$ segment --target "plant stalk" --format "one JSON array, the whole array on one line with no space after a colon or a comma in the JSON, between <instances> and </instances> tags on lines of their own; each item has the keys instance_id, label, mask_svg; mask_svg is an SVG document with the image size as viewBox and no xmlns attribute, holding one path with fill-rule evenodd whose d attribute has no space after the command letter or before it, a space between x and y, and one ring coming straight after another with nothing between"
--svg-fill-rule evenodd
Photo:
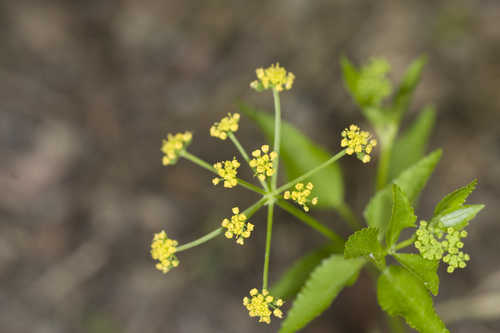
<instances>
[{"instance_id":1,"label":"plant stalk","mask_svg":"<svg viewBox=\"0 0 500 333\"><path fill-rule=\"evenodd\" d=\"M275 159L273 167L275 171L271 179L271 189L276 191L278 174L280 151L281 127L281 110L279 92L275 89L273 89L273 95L275 111L275 120L274 139L274 143L273 150L278 154L278 158Z\"/></svg>"},{"instance_id":2,"label":"plant stalk","mask_svg":"<svg viewBox=\"0 0 500 333\"><path fill-rule=\"evenodd\" d=\"M268 289L268 278L269 264L270 254L271 242L272 230L273 218L274 206L274 202L270 202L268 206L267 224L266 239L266 243L264 263L263 278L263 284L262 289Z\"/></svg>"},{"instance_id":3,"label":"plant stalk","mask_svg":"<svg viewBox=\"0 0 500 333\"><path fill-rule=\"evenodd\" d=\"M192 154L187 151L183 151L179 155L187 159L201 167L208 170L213 173L217 174L217 171L209 164L196 156ZM237 178L238 185L239 185L247 189L252 191L263 195L267 193L266 192L256 186L245 181L239 178Z\"/></svg>"}]
</instances>

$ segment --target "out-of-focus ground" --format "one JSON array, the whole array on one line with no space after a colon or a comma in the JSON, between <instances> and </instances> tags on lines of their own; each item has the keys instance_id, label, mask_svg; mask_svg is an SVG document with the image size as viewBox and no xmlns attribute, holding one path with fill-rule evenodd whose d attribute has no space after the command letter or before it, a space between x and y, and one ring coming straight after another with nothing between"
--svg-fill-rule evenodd
<instances>
[{"instance_id":1,"label":"out-of-focus ground","mask_svg":"<svg viewBox=\"0 0 500 333\"><path fill-rule=\"evenodd\" d=\"M178 333L219 332L276 332L278 320L268 327L249 318L240 301L248 290L260 284L264 244L263 213L252 218L258 229L243 248L220 238L181 255L181 266L165 276L155 270L148 253L152 234L162 229L183 243L214 229L235 204L245 207L256 198L243 189L225 190L211 186L211 175L184 160L173 167L161 167L160 141L166 133L192 129L196 134L190 150L211 162L235 154L230 142L220 142L208 136L209 125L234 109L238 98L268 109L272 106L271 94L258 94L247 88L256 67L279 61L298 77L292 91L282 94L284 117L333 152L337 149L340 129L354 121L366 125L342 84L338 60L343 53L358 64L374 56L386 57L393 66L392 79L399 80L405 67L418 55L426 54L429 60L408 119L426 104L433 103L439 112L431 148L444 147L444 156L426 190L417 213L424 219L443 195L477 177L480 185L470 200L488 205L470 227L466 247L472 258L468 268L450 275L441 271L441 292L436 300L452 332L500 332L500 302L493 297L500 292L500 224L496 213L500 192L500 1L485 1L299 1L1 1L0 8L0 331L7 333L119 332ZM346 290L323 316L313 322L304 332L385 332L386 328L369 278L363 274L355 287ZM322 238L282 212L278 213L273 239L271 277L273 281L299 255L323 242ZM373 190L374 167L346 159L341 162L347 181L347 200L359 213ZM243 118L238 137L250 150L264 142L253 124ZM327 212L316 215L345 235L348 231L336 213ZM492 296L477 303L465 298ZM448 301L461 302L450 311Z\"/></svg>"}]
</instances>

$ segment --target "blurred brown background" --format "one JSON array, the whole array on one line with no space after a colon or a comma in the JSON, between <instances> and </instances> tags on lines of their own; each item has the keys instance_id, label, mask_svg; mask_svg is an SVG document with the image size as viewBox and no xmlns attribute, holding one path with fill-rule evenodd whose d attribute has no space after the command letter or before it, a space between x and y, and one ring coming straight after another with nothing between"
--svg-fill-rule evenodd
<instances>
[{"instance_id":1,"label":"blurred brown background","mask_svg":"<svg viewBox=\"0 0 500 333\"><path fill-rule=\"evenodd\" d=\"M441 271L441 292L435 301L452 332L499 332L500 324L500 264L498 259L500 231L496 210L500 193L500 1L485 1L351 1L136 1L0 1L0 333L89 332L93 333L136 332L276 332L279 320L266 327L249 318L240 301L250 288L260 285L264 246L263 213L252 218L258 229L243 249L221 238L180 255L181 266L165 276L155 270L148 253L152 234L163 228L183 244L213 229L234 205L246 206L256 198L243 189L225 190L211 186L211 175L184 160L173 167L161 167L160 139L168 132L192 130L196 133L190 150L211 162L235 154L231 144L208 137L208 127L226 113L236 111L235 101L240 98L267 109L272 107L271 95L252 92L248 87L256 68L278 61L297 76L293 90L282 95L284 117L331 151L337 150L339 130L354 121L366 125L342 84L339 62L342 53L358 64L373 56L386 57L393 66L392 77L396 82L412 59L425 53L429 60L408 119L427 103L434 103L439 113L431 148L444 147L444 157L426 190L417 213L426 219L441 196L477 177L480 185L470 201L488 205L470 227L466 247L472 258L469 268L449 275ZM323 316L313 322L304 332L387 332L370 280L363 274L356 286L345 291ZM275 281L289 264L307 250L323 243L323 238L280 211L274 232L270 279ZM347 179L347 200L360 212L373 190L374 166L346 159L341 162ZM239 138L248 150L264 142L254 125L243 118ZM348 230L334 212L316 213L319 218L346 235Z\"/></svg>"}]
</instances>

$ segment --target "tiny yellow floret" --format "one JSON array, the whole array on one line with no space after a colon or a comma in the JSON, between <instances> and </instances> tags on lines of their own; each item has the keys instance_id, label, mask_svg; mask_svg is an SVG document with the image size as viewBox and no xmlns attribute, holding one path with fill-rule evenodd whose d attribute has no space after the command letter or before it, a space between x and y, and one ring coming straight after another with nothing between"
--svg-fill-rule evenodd
<instances>
[{"instance_id":1,"label":"tiny yellow floret","mask_svg":"<svg viewBox=\"0 0 500 333\"><path fill-rule=\"evenodd\" d=\"M271 317L272 313L275 317L282 318L284 313L278 308L284 304L283 300L274 297L270 295L268 291L264 288L261 293L255 288L250 291L250 297L244 297L243 301L243 305L247 308L250 317L259 317L259 322L263 322L269 324L271 321Z\"/></svg>"},{"instance_id":2,"label":"tiny yellow floret","mask_svg":"<svg viewBox=\"0 0 500 333\"><path fill-rule=\"evenodd\" d=\"M230 219L226 218L221 222L221 226L227 229L225 233L225 237L229 239L234 237L238 245L244 245L244 240L250 237L252 232L254 229L254 225L247 221L246 215L240 212L239 207L235 207L231 210L234 215Z\"/></svg>"},{"instance_id":3,"label":"tiny yellow floret","mask_svg":"<svg viewBox=\"0 0 500 333\"><path fill-rule=\"evenodd\" d=\"M151 246L151 254L152 258L160 262L156 264L156 268L165 274L173 267L177 267L179 265L179 261L175 255L176 249L178 242L175 240L169 239L165 231L160 232L155 234Z\"/></svg>"},{"instance_id":4,"label":"tiny yellow floret","mask_svg":"<svg viewBox=\"0 0 500 333\"><path fill-rule=\"evenodd\" d=\"M163 165L172 165L176 163L179 157L181 152L185 150L185 149L190 143L192 139L192 133L188 131L184 133L178 133L174 135L170 134L167 135L167 140L164 139L162 142L162 147L161 149L164 154L162 161Z\"/></svg>"},{"instance_id":5,"label":"tiny yellow floret","mask_svg":"<svg viewBox=\"0 0 500 333\"><path fill-rule=\"evenodd\" d=\"M349 155L356 153L357 157L364 163L368 163L371 159L370 154L375 146L377 145L377 141L373 139L370 133L366 131L361 131L359 127L355 125L350 125L350 127L343 130L341 134L342 138L340 146L346 148L346 153Z\"/></svg>"},{"instance_id":6,"label":"tiny yellow floret","mask_svg":"<svg viewBox=\"0 0 500 333\"><path fill-rule=\"evenodd\" d=\"M210 135L218 138L222 140L226 140L228 136L228 133L233 133L237 131L239 127L240 114L236 113L232 114L228 112L228 115L220 120L220 122L214 123L210 129Z\"/></svg>"},{"instance_id":7,"label":"tiny yellow floret","mask_svg":"<svg viewBox=\"0 0 500 333\"><path fill-rule=\"evenodd\" d=\"M269 153L270 149L268 145L264 145L259 149L255 150L251 153L254 158L249 161L250 167L254 169L256 176L262 181L269 177L273 175L275 171L273 167L273 161L278 157L277 153L273 151Z\"/></svg>"},{"instance_id":8,"label":"tiny yellow floret","mask_svg":"<svg viewBox=\"0 0 500 333\"><path fill-rule=\"evenodd\" d=\"M216 185L220 183L220 181L224 180L224 187L229 188L235 187L237 184L237 170L240 166L240 163L233 156L233 160L227 160L222 162L218 162L213 165L217 172L219 176L212 179L212 184Z\"/></svg>"},{"instance_id":9,"label":"tiny yellow floret","mask_svg":"<svg viewBox=\"0 0 500 333\"><path fill-rule=\"evenodd\" d=\"M312 183L310 182L305 185L302 183L297 183L295 186L295 190L291 191L285 191L283 195L285 200L291 199L296 202L303 207L304 211L308 212L309 208L307 204L310 202L312 205L316 205L318 203L318 199L319 198L315 197L310 200L308 198L311 194L314 187Z\"/></svg>"},{"instance_id":10,"label":"tiny yellow floret","mask_svg":"<svg viewBox=\"0 0 500 333\"><path fill-rule=\"evenodd\" d=\"M259 68L255 71L258 79L250 83L250 87L257 91L261 91L269 89L274 89L277 91L290 90L292 87L295 78L294 74L285 70L285 68L279 66L279 63L276 63L265 69Z\"/></svg>"}]
</instances>

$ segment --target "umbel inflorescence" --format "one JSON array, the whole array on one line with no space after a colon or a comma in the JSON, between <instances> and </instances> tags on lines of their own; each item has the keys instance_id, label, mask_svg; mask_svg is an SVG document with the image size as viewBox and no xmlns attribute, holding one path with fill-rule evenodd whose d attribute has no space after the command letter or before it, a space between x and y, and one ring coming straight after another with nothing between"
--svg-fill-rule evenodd
<instances>
[{"instance_id":1,"label":"umbel inflorescence","mask_svg":"<svg viewBox=\"0 0 500 333\"><path fill-rule=\"evenodd\" d=\"M359 127L355 125L350 125L350 127L342 131L341 147L347 147L346 152L349 155L356 153L357 157L364 163L368 163L371 159L370 154L377 143L376 139L372 139L370 133L366 131L361 131Z\"/></svg>"},{"instance_id":2,"label":"umbel inflorescence","mask_svg":"<svg viewBox=\"0 0 500 333\"><path fill-rule=\"evenodd\" d=\"M240 163L233 156L233 160L229 160L222 162L216 162L213 166L217 173L219 177L212 178L212 184L216 185L223 181L224 187L229 188L235 187L237 184L237 170L240 166Z\"/></svg>"},{"instance_id":3,"label":"umbel inflorescence","mask_svg":"<svg viewBox=\"0 0 500 333\"><path fill-rule=\"evenodd\" d=\"M160 262L155 266L164 273L179 265L179 261L174 254L201 244L223 233L226 238L235 240L237 244L242 245L249 239L256 226L247 220L262 206L267 205L269 210L273 210L275 202L279 203L280 198L294 201L308 213L310 209L309 205L317 205L318 197L311 197L314 186L311 182L303 183L294 180L278 188L274 179L277 175L278 152L271 149L270 145L263 144L249 155L237 139L235 135L239 129L240 113L229 113L209 129L210 136L223 140L230 138L262 187L261 189L238 178L240 163L236 157L210 165L187 151L187 147L192 139L192 132L179 133L174 135L168 134L167 139L163 141L162 150L164 154L163 165L175 164L179 158L183 157L216 174L212 181L215 186L222 182L224 188L230 189L239 185L263 195L263 198L242 212L236 205L232 210L233 216L222 219L218 229L192 242L179 246L176 241L169 239L164 231L155 235L151 247L151 256ZM270 323L272 315L282 319L283 313L280 308L284 302L280 299L270 295L267 289L270 243L270 227L272 227L272 214L268 214L268 231L266 244L262 291L252 289L249 296L242 300L251 317L259 317L259 322ZM341 146L345 149L308 174L309 176L339 159L345 154L351 155L355 152L364 163L369 162L369 154L376 143L367 132L361 131L356 125L351 125L342 135ZM295 78L294 74L276 64L264 69L256 69L257 79L249 85L257 91L272 90L274 94L291 89ZM282 121L277 117L275 126L279 130ZM274 146L279 147L279 136L275 139ZM298 208L287 208L293 212Z\"/></svg>"},{"instance_id":4,"label":"umbel inflorescence","mask_svg":"<svg viewBox=\"0 0 500 333\"><path fill-rule=\"evenodd\" d=\"M151 246L151 254L152 258L159 261L156 265L156 268L166 274L172 267L176 267L179 265L179 261L174 254L176 251L176 247L179 243L175 240L169 239L165 231L161 231L160 233L155 234Z\"/></svg>"},{"instance_id":5,"label":"umbel inflorescence","mask_svg":"<svg viewBox=\"0 0 500 333\"><path fill-rule=\"evenodd\" d=\"M259 322L270 323L271 319L271 315L274 315L275 317L282 318L283 313L279 308L284 304L283 300L274 297L270 295L268 291L264 289L260 292L255 288L250 291L250 297L243 297L243 305L247 308L250 317L259 317Z\"/></svg>"},{"instance_id":6,"label":"umbel inflorescence","mask_svg":"<svg viewBox=\"0 0 500 333\"><path fill-rule=\"evenodd\" d=\"M167 136L167 140L163 140L162 149L161 149L164 154L162 161L163 165L171 165L176 163L178 159L181 152L188 146L192 139L192 133L188 131L187 132L174 134L175 135L169 134Z\"/></svg>"},{"instance_id":7,"label":"umbel inflorescence","mask_svg":"<svg viewBox=\"0 0 500 333\"><path fill-rule=\"evenodd\" d=\"M254 229L254 224L247 222L247 218L244 213L240 213L239 207L235 207L232 209L233 215L230 219L226 218L223 220L221 224L223 228L227 229L224 235L227 239L235 238L237 244L243 245L245 239L250 237L251 234Z\"/></svg>"},{"instance_id":8,"label":"umbel inflorescence","mask_svg":"<svg viewBox=\"0 0 500 333\"><path fill-rule=\"evenodd\" d=\"M467 232L464 230L459 231L451 227L445 228L442 223L439 223L435 226L431 226L425 221L421 221L418 230L416 231L417 239L414 244L424 258L430 260L441 260L447 264L448 264L447 273L453 273L458 268L465 268L467 264L466 262L470 260L470 256L462 251L464 244L460 239L467 237Z\"/></svg>"},{"instance_id":9,"label":"umbel inflorescence","mask_svg":"<svg viewBox=\"0 0 500 333\"><path fill-rule=\"evenodd\" d=\"M342 186L331 180L338 173L332 164L345 156L354 156L364 163L370 163L377 141L370 133L353 124L341 131L338 137L339 151L331 156L311 143L290 125L284 127L282 134L280 93L292 88L296 76L278 64L256 70L256 78L249 86L259 92L271 90L275 107L274 120L261 112L241 109L261 126L273 142L252 142L254 149L248 152L237 137L242 119L239 113L229 113L210 127L208 134L213 138L234 144L235 152L217 161L207 162L187 151L194 135L189 131L169 135L162 141L163 165L169 166L177 163L180 158L187 159L212 173L211 184L210 191L231 190L244 188L259 196L258 200L244 209L235 197L231 197L231 213L220 217L214 224L217 228L195 240L180 245L163 231L154 234L150 253L159 271L166 273L179 265L179 253L205 243L221 235L241 246L259 238L252 236L257 232L266 232L261 287L250 290L249 295L243 297L243 304L250 317L256 317L261 322L269 324L272 317L283 318L283 299L296 292L298 282L303 286L282 324L282 331L288 333L295 332L320 313L342 288L353 283L363 266L370 265L377 278L377 298L382 308L391 315L402 315L409 325L423 332L448 332L437 315L433 316L432 300L427 292L437 295L439 284L437 269L441 261L445 263L449 274L466 266L471 257L463 251L467 223L485 206L481 205L464 205L466 198L475 189L476 181L445 196L438 204L429 222L422 221L416 229L413 203L430 175L441 154L438 150L414 164L409 163L394 172L391 159L399 154L392 154L392 148L405 139L403 147L410 147L409 140L418 139L412 126L410 137L399 135L400 112L409 99L408 92L418 67L414 66L397 90L392 105L388 105L386 99L392 92L392 85L387 76L389 64L376 58L358 71L345 58L342 63L347 87L380 138L381 154L377 160L378 168L375 194L369 202L363 214L367 227L363 228L350 208L342 199ZM269 288L269 272L275 207L279 207L328 239L328 247L321 248L321 254L330 251L327 258L313 268L308 264L311 258L316 259L316 252L303 258L286 273L280 283ZM309 214L312 207L330 206L337 210L340 216L347 221L354 232L346 241L327 225L320 222ZM283 184L278 186L281 161L286 167L290 178ZM263 225L254 215L263 206L267 211L267 226ZM414 232L409 239L398 242L403 230L412 228ZM416 248L410 253L397 252L412 245ZM385 256L392 256L399 265L386 261ZM244 179L245 166L250 172L249 179ZM294 281L307 275L307 281ZM319 200L317 193L324 199Z\"/></svg>"}]
</instances>

